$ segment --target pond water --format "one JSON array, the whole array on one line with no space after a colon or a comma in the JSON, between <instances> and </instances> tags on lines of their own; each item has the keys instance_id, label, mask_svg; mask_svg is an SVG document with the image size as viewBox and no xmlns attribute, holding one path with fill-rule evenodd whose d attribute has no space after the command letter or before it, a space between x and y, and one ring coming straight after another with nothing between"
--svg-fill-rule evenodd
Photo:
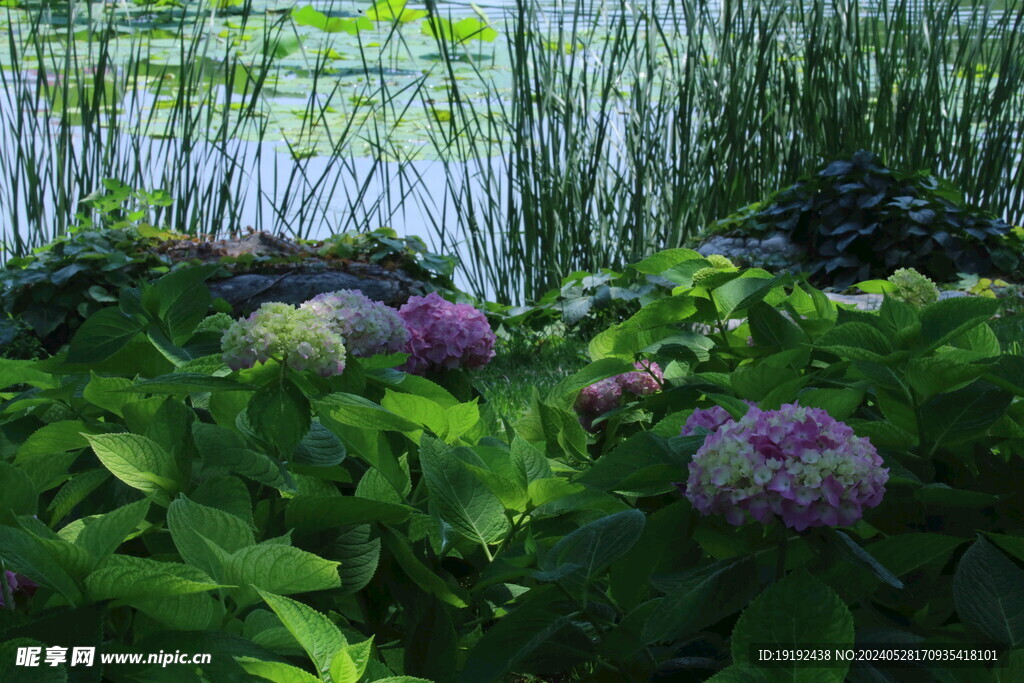
<instances>
[{"instance_id":1,"label":"pond water","mask_svg":"<svg viewBox=\"0 0 1024 683\"><path fill-rule=\"evenodd\" d=\"M25 2L25 9L0 10L0 143L4 240L61 222L67 203L42 201L76 172L96 185L107 174L139 187L164 188L189 196L199 210L225 192L233 197L220 223L316 238L337 231L389 225L401 233L423 235L435 249L455 253L468 262L470 253L451 220L458 207L451 188L477 182L482 194L500 195L509 190L502 137L512 88L509 46L518 7L515 0L437 2L441 16L451 16L451 29L466 38L445 60L419 12L423 4L378 4L378 22L363 17L370 3L313 2L310 6L277 0L255 0L246 16L231 8L210 14L191 2L186 10L130 3L71 3L79 9L70 18L56 7ZM601 69L602 46L614 39L607 27L646 19L644 7L616 0L576 5L544 1L530 25L551 35L547 46L575 68ZM658 60L664 64L688 29L675 2L654 5L665 40ZM475 126L455 152L449 147L456 124ZM622 97L628 97L634 79L648 76L638 70L620 81ZM609 123L621 128L630 124L627 111ZM406 13L407 22L390 22L388 13ZM878 5L864 1L861 12L872 15ZM706 5L710 17L719 15L720 3ZM89 191L81 178L77 193L79 199ZM40 40L26 39L34 29Z\"/></svg>"}]
</instances>

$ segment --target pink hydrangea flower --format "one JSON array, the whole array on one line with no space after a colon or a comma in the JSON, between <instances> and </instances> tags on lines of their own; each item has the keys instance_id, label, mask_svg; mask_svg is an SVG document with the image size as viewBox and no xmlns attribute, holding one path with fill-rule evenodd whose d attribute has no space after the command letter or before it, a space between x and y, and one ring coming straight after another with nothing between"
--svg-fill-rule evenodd
<instances>
[{"instance_id":1,"label":"pink hydrangea flower","mask_svg":"<svg viewBox=\"0 0 1024 683\"><path fill-rule=\"evenodd\" d=\"M6 580L10 595L21 592L29 596L33 595L38 586L34 581L24 576L11 571L4 571L5 575L3 578ZM0 589L0 607L6 607L4 599L4 591Z\"/></svg>"},{"instance_id":2,"label":"pink hydrangea flower","mask_svg":"<svg viewBox=\"0 0 1024 683\"><path fill-rule=\"evenodd\" d=\"M656 362L643 360L633 364L637 371L618 375L614 378L623 391L638 396L648 395L660 391L664 378L662 370Z\"/></svg>"},{"instance_id":3,"label":"pink hydrangea flower","mask_svg":"<svg viewBox=\"0 0 1024 683\"><path fill-rule=\"evenodd\" d=\"M439 370L463 367L472 369L486 365L495 354L494 349L496 338L483 312L467 304L457 304L446 301L434 291L424 297L413 296L398 311L409 332L409 340L406 350L410 353L410 357L402 369L415 374L421 374L429 370Z\"/></svg>"},{"instance_id":4,"label":"pink hydrangea flower","mask_svg":"<svg viewBox=\"0 0 1024 683\"><path fill-rule=\"evenodd\" d=\"M742 525L750 517L765 525L780 517L786 526L798 531L817 526L848 526L861 518L864 509L878 505L884 493L889 474L868 438L857 437L849 426L835 420L821 409L788 404L777 410L763 411L754 407L739 421L729 419L718 424L690 463L685 495L702 515L723 514L732 525ZM695 421L709 424L722 417L711 409Z\"/></svg>"},{"instance_id":5,"label":"pink hydrangea flower","mask_svg":"<svg viewBox=\"0 0 1024 683\"><path fill-rule=\"evenodd\" d=\"M639 396L647 395L660 391L664 374L656 362L643 360L635 363L636 372L624 373L597 382L584 388L577 397L574 407L584 428L591 432L595 419L619 406L624 393Z\"/></svg>"},{"instance_id":6,"label":"pink hydrangea flower","mask_svg":"<svg viewBox=\"0 0 1024 683\"><path fill-rule=\"evenodd\" d=\"M371 300L358 290L339 290L318 295L300 305L300 309L310 309L342 336L348 352L357 358L403 351L409 339L409 332L397 311L380 302Z\"/></svg>"}]
</instances>

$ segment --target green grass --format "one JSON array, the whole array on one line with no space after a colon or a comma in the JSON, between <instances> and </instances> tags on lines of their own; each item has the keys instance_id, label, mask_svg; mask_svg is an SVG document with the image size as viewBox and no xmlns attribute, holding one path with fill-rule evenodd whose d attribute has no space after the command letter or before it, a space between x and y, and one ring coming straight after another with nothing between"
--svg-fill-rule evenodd
<instances>
[{"instance_id":1,"label":"green grass","mask_svg":"<svg viewBox=\"0 0 1024 683\"><path fill-rule=\"evenodd\" d=\"M544 343L527 345L499 343L496 356L487 366L474 374L474 385L501 418L512 422L527 408L535 390L543 397L557 383L589 363L586 353L587 341L571 337L567 339L553 338Z\"/></svg>"}]
</instances>

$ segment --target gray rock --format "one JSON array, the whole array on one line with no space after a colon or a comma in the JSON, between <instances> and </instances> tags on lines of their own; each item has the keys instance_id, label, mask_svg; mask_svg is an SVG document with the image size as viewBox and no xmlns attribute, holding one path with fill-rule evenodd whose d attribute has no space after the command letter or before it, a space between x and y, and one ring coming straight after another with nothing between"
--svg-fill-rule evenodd
<instances>
[{"instance_id":1,"label":"gray rock","mask_svg":"<svg viewBox=\"0 0 1024 683\"><path fill-rule=\"evenodd\" d=\"M366 265L357 272L352 272L358 264L352 264L349 271L297 268L276 274L243 274L209 283L210 292L215 297L223 298L233 306L235 315L247 315L266 302L281 302L297 305L321 293L347 289L358 289L369 298L396 307L402 305L410 296L423 294L427 291L424 284L399 271L391 271Z\"/></svg>"},{"instance_id":2,"label":"gray rock","mask_svg":"<svg viewBox=\"0 0 1024 683\"><path fill-rule=\"evenodd\" d=\"M712 235L705 239L696 249L701 255L721 254L739 265L759 267L786 268L800 263L805 255L805 249L791 242L786 233L780 231L764 238L718 235Z\"/></svg>"}]
</instances>

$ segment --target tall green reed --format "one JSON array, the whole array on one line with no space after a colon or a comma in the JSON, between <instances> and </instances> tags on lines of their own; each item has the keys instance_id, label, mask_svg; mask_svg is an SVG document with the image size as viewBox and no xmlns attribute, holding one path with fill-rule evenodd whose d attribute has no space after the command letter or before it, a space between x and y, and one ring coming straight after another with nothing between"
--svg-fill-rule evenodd
<instances>
[{"instance_id":1,"label":"tall green reed","mask_svg":"<svg viewBox=\"0 0 1024 683\"><path fill-rule=\"evenodd\" d=\"M1024 172L1021 161L1024 114L1024 3L1016 0L1001 14L984 5L962 6L958 0L882 0L871 9L849 0L814 0L810 2L725 0L717 7L698 0L644 0L633 5L576 0L573 6L517 0L517 12L505 28L513 74L512 92L499 117L483 116L482 108L502 98L495 89L479 102L464 102L448 129L437 129L434 142L440 153L458 147L461 156L472 153L474 139L500 135L509 143L503 160L482 167L474 180L459 172L457 160L446 165L452 217L443 213L437 231L467 245L474 257L468 275L474 289L510 303L538 296L571 272L625 264L659 249L684 244L710 222L788 183L823 162L866 147L896 168L933 170L962 188L967 198L1018 223L1024 222Z\"/></svg>"}]
</instances>

